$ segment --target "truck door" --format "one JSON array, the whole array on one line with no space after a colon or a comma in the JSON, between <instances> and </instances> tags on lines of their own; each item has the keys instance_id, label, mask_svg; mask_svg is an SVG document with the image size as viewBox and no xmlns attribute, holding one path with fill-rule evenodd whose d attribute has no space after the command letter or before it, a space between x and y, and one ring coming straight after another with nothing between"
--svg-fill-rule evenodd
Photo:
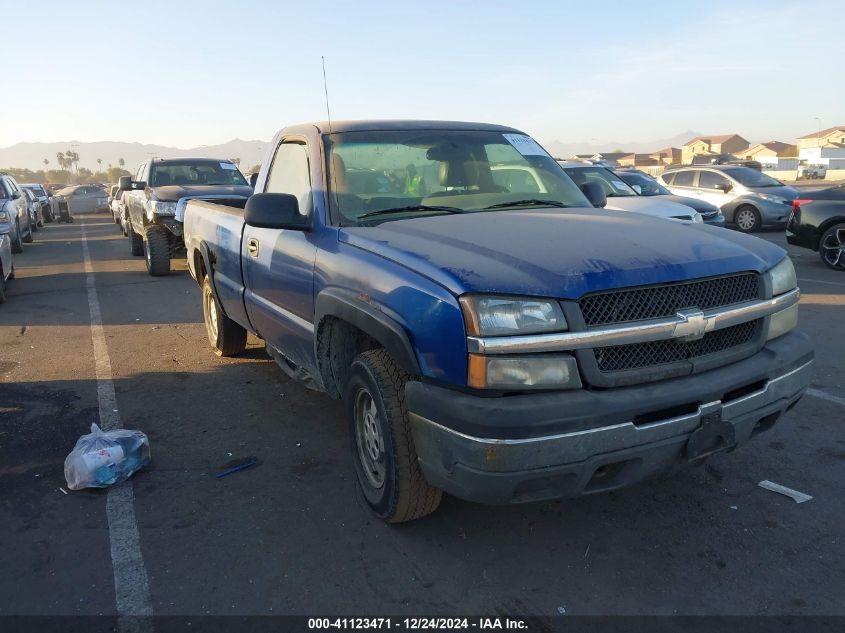
<instances>
[{"instance_id":1,"label":"truck door","mask_svg":"<svg viewBox=\"0 0 845 633\"><path fill-rule=\"evenodd\" d=\"M245 225L242 246L246 288L244 298L248 316L259 335L291 361L312 373L316 368L313 345L314 325L313 272L317 248L312 242L312 233L305 231L258 228ZM297 197L301 213L306 216L311 210L311 189L308 147L305 142L286 140L277 148L264 189L265 193L287 193Z\"/></svg>"},{"instance_id":2,"label":"truck door","mask_svg":"<svg viewBox=\"0 0 845 633\"><path fill-rule=\"evenodd\" d=\"M124 191L123 198L125 201L127 215L134 230L138 232L142 230L144 209L145 192L141 190ZM143 163L137 170L133 177L133 181L142 181L144 178L146 163Z\"/></svg>"}]
</instances>

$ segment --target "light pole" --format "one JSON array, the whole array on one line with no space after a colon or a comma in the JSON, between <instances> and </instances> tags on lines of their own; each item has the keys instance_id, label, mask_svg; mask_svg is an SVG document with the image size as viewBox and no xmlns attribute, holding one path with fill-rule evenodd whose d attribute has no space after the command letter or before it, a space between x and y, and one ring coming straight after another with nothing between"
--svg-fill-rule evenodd
<instances>
[{"instance_id":1,"label":"light pole","mask_svg":"<svg viewBox=\"0 0 845 633\"><path fill-rule=\"evenodd\" d=\"M814 118L817 122L817 147L821 147L821 121L820 117L814 117Z\"/></svg>"}]
</instances>

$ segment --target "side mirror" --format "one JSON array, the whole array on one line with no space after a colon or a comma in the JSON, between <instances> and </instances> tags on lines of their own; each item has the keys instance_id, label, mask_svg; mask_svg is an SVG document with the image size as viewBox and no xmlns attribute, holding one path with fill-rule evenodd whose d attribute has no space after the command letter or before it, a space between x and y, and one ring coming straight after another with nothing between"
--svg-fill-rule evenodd
<instances>
[{"instance_id":1,"label":"side mirror","mask_svg":"<svg viewBox=\"0 0 845 633\"><path fill-rule=\"evenodd\" d=\"M580 186L581 190L593 207L602 208L606 206L607 201L605 192L603 187L598 182L587 182Z\"/></svg>"},{"instance_id":2,"label":"side mirror","mask_svg":"<svg viewBox=\"0 0 845 633\"><path fill-rule=\"evenodd\" d=\"M22 194L19 192L14 192L12 193L11 194L10 199L15 200L20 199Z\"/></svg>"},{"instance_id":3,"label":"side mirror","mask_svg":"<svg viewBox=\"0 0 845 633\"><path fill-rule=\"evenodd\" d=\"M630 187L639 195L643 195L642 194L643 191L641 186L637 184L635 184Z\"/></svg>"},{"instance_id":4,"label":"side mirror","mask_svg":"<svg viewBox=\"0 0 845 633\"><path fill-rule=\"evenodd\" d=\"M131 176L121 176L119 179L119 190L123 191L132 190L132 183Z\"/></svg>"},{"instance_id":5,"label":"side mirror","mask_svg":"<svg viewBox=\"0 0 845 633\"><path fill-rule=\"evenodd\" d=\"M248 198L245 207L244 217L245 223L253 227L279 229L306 230L310 227L309 218L300 214L298 200L295 196L289 194L273 193L258 193Z\"/></svg>"},{"instance_id":6,"label":"side mirror","mask_svg":"<svg viewBox=\"0 0 845 633\"><path fill-rule=\"evenodd\" d=\"M724 192L725 193L729 192L732 188L732 187L731 183L720 183L716 185L715 184L715 188L720 190Z\"/></svg>"}]
</instances>

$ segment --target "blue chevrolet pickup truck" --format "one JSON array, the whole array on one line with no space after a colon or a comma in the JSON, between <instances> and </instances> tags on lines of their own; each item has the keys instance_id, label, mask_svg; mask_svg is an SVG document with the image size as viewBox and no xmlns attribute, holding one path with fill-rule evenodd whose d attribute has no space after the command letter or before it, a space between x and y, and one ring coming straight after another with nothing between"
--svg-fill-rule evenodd
<instances>
[{"instance_id":1,"label":"blue chevrolet pickup truck","mask_svg":"<svg viewBox=\"0 0 845 633\"><path fill-rule=\"evenodd\" d=\"M799 292L792 263L781 248L759 239L722 228L603 209L603 190L586 182L580 189L542 147L520 130L487 124L422 121L368 121L302 124L284 129L276 135L257 178L255 193L239 207L189 201L184 218L189 269L200 286L208 341L219 356L243 351L248 331L259 336L285 373L344 402L357 480L372 510L387 522L409 521L435 511L443 492L484 503L510 503L575 496L615 489L734 448L775 424L802 396L809 383L813 351L809 338L796 330ZM529 172L531 179L507 176Z\"/></svg>"}]
</instances>

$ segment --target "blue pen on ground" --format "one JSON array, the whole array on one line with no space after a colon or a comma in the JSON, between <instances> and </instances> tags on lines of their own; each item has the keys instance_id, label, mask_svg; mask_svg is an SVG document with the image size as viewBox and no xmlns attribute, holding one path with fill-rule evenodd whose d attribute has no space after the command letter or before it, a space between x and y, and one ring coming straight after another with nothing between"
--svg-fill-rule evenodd
<instances>
[{"instance_id":1,"label":"blue pen on ground","mask_svg":"<svg viewBox=\"0 0 845 633\"><path fill-rule=\"evenodd\" d=\"M253 457L247 457L243 462L226 469L216 474L214 477L218 479L240 471L242 471L254 467L258 462L257 458Z\"/></svg>"}]
</instances>

